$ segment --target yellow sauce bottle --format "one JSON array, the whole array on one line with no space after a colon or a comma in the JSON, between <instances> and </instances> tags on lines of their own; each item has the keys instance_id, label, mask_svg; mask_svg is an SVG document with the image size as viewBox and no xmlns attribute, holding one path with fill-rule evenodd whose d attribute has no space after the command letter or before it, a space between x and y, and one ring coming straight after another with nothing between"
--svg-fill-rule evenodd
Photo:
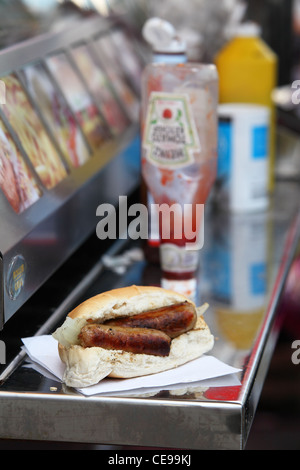
<instances>
[{"instance_id":1,"label":"yellow sauce bottle","mask_svg":"<svg viewBox=\"0 0 300 470\"><path fill-rule=\"evenodd\" d=\"M218 54L215 60L219 75L219 96L220 103L249 103L261 105L269 107L271 113L270 134L269 163L269 190L273 190L274 182L275 142L275 126L276 122L275 107L272 100L272 92L276 86L277 80L277 56L260 37L260 28L256 24L248 22L239 26L232 40L229 41Z\"/></svg>"}]
</instances>

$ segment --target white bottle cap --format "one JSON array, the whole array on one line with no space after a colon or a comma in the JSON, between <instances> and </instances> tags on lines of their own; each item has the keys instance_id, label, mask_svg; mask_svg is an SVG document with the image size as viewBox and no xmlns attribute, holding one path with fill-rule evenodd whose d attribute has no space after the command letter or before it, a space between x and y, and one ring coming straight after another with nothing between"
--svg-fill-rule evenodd
<instances>
[{"instance_id":1,"label":"white bottle cap","mask_svg":"<svg viewBox=\"0 0 300 470\"><path fill-rule=\"evenodd\" d=\"M261 36L261 28L258 24L254 22L248 21L249 22L242 23L237 26L235 30L233 35L236 37L256 37Z\"/></svg>"},{"instance_id":2,"label":"white bottle cap","mask_svg":"<svg viewBox=\"0 0 300 470\"><path fill-rule=\"evenodd\" d=\"M172 24L160 18L155 17L146 21L142 31L143 36L146 41L150 44L154 52L169 53L173 54L178 53L185 53L186 49L186 44L177 37L176 31Z\"/></svg>"}]
</instances>

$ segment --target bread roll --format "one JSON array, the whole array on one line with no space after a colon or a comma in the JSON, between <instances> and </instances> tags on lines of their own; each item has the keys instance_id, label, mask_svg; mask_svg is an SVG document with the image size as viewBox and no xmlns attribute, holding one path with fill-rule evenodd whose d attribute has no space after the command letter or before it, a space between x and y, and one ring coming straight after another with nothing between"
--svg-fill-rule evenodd
<instances>
[{"instance_id":1,"label":"bread roll","mask_svg":"<svg viewBox=\"0 0 300 470\"><path fill-rule=\"evenodd\" d=\"M58 347L60 358L66 365L63 381L70 387L86 387L97 383L106 377L129 378L152 374L171 369L197 358L212 349L215 340L202 316L207 308L207 303L197 309L197 322L193 329L171 340L170 354L166 357L143 354L136 354L119 350L110 350L99 347L84 348L79 343L78 336L82 327L89 321L103 323L107 320L121 317L134 315L157 308L174 304L185 301L193 303L183 295L157 287L135 286L130 286L102 293L87 300L70 312L62 326L53 333L54 338L59 342Z\"/></svg>"}]
</instances>

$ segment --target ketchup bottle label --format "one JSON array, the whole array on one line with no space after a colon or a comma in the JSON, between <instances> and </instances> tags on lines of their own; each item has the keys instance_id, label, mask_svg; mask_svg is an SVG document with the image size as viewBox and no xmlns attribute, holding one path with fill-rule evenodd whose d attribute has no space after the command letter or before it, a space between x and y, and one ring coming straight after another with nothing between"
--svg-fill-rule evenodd
<instances>
[{"instance_id":1,"label":"ketchup bottle label","mask_svg":"<svg viewBox=\"0 0 300 470\"><path fill-rule=\"evenodd\" d=\"M148 161L156 166L164 168L174 169L190 165L194 162L194 152L200 152L200 142L188 94L156 92L152 92L149 99L143 141L143 146L144 154Z\"/></svg>"},{"instance_id":2,"label":"ketchup bottle label","mask_svg":"<svg viewBox=\"0 0 300 470\"><path fill-rule=\"evenodd\" d=\"M172 272L181 273L195 272L198 266L199 258L199 250L186 250L185 246L181 247L171 243L162 243L160 247L161 266L164 271L172 273Z\"/></svg>"}]
</instances>

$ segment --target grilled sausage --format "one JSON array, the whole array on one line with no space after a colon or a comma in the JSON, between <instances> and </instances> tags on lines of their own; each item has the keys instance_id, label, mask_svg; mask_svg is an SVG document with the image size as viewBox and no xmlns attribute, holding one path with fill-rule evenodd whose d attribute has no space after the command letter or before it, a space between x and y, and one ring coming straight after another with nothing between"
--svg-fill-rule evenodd
<instances>
[{"instance_id":1,"label":"grilled sausage","mask_svg":"<svg viewBox=\"0 0 300 470\"><path fill-rule=\"evenodd\" d=\"M135 328L148 328L158 330L164 332L172 339L188 331L194 327L197 317L194 306L188 302L184 302L173 305L159 308L132 316L109 320L104 323L105 325Z\"/></svg>"},{"instance_id":2,"label":"grilled sausage","mask_svg":"<svg viewBox=\"0 0 300 470\"><path fill-rule=\"evenodd\" d=\"M137 328L119 327L93 323L85 325L81 330L79 337L80 345L86 348L89 347L101 347L105 349L121 350L138 354L146 354L160 356L168 356L170 351L171 338L161 331L143 328Z\"/></svg>"}]
</instances>

